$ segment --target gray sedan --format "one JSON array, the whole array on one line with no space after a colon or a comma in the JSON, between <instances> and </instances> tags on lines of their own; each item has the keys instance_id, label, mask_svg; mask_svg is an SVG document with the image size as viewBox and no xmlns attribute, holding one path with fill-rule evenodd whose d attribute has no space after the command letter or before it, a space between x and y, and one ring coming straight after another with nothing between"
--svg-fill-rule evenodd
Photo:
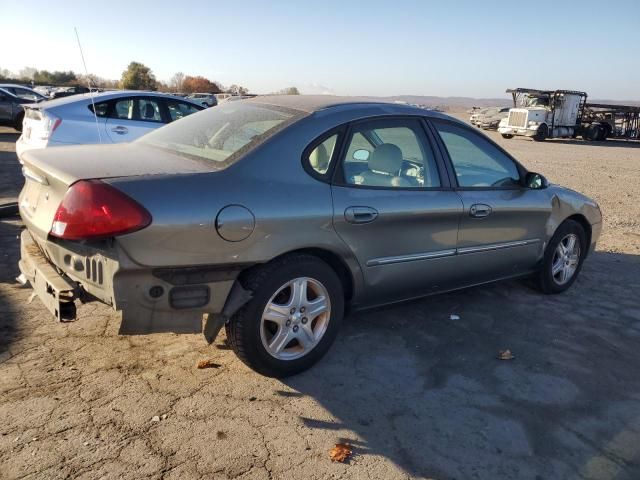
<instances>
[{"instance_id":1,"label":"gray sedan","mask_svg":"<svg viewBox=\"0 0 640 480\"><path fill-rule=\"evenodd\" d=\"M122 312L121 334L203 331L210 342L224 326L229 343L244 363L264 375L284 376L303 371L323 356L335 339L345 310L371 307L514 277L535 276L543 293L559 293L573 285L589 252L593 250L601 230L601 213L595 201L565 188L549 184L543 176L529 171L483 134L450 117L410 106L332 97L273 96L223 104L154 131L131 144L67 147L28 151L23 155L26 182L19 198L20 212L27 228L22 235L21 280L31 284L42 301L60 321L74 320L76 300L97 299Z\"/></svg>"}]
</instances>

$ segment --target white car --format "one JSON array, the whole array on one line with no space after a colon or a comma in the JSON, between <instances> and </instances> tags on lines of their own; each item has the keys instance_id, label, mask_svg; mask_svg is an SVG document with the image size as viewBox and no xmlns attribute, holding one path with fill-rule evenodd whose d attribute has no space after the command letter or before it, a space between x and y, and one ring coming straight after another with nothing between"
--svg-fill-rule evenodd
<instances>
[{"instance_id":1,"label":"white car","mask_svg":"<svg viewBox=\"0 0 640 480\"><path fill-rule=\"evenodd\" d=\"M209 93L194 93L187 96L186 98L198 103L206 107L216 106L218 103L217 97L213 94Z\"/></svg>"},{"instance_id":2,"label":"white car","mask_svg":"<svg viewBox=\"0 0 640 480\"><path fill-rule=\"evenodd\" d=\"M129 91L117 91L92 94L76 95L23 106L25 110L22 134L15 145L19 160L25 151L37 148L79 144L108 144L130 142L151 131L173 121L204 109L202 105L186 99L153 92Z\"/></svg>"}]
</instances>

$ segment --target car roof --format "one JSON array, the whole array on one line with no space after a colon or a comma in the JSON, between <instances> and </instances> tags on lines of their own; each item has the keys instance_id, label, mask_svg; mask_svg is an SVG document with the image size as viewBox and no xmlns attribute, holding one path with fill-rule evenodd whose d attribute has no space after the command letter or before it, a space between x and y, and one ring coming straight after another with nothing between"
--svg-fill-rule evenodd
<instances>
[{"instance_id":1,"label":"car roof","mask_svg":"<svg viewBox=\"0 0 640 480\"><path fill-rule=\"evenodd\" d=\"M434 110L429 109L407 104L395 102L374 97L357 97L322 95L264 95L244 100L243 101L249 103L268 105L296 110L309 114L330 109L334 109L356 107L368 107L374 109L384 110L384 112L394 114L416 114L434 117L451 119L452 118Z\"/></svg>"},{"instance_id":2,"label":"car roof","mask_svg":"<svg viewBox=\"0 0 640 480\"><path fill-rule=\"evenodd\" d=\"M96 102L118 98L132 95L145 96L156 96L164 98L173 98L182 101L186 101L195 105L199 105L193 102L189 102L186 98L173 95L167 95L167 93L136 90L119 90L115 91L110 91L78 94L54 99L38 103L39 108L50 108L57 107L85 100L90 100L93 96L93 101Z\"/></svg>"}]
</instances>

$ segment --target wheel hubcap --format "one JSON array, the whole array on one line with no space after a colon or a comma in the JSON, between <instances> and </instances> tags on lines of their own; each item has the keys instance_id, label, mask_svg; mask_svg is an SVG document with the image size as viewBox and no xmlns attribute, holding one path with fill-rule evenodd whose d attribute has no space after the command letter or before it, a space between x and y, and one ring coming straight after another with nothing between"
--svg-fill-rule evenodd
<instances>
[{"instance_id":1,"label":"wheel hubcap","mask_svg":"<svg viewBox=\"0 0 640 480\"><path fill-rule=\"evenodd\" d=\"M271 298L264 309L261 319L260 332L262 343L269 354L280 360L291 360L302 357L311 351L320 341L326 331L330 318L331 308L329 296L325 287L317 280L307 277L301 277L292 280L281 286Z\"/></svg>"},{"instance_id":2,"label":"wheel hubcap","mask_svg":"<svg viewBox=\"0 0 640 480\"><path fill-rule=\"evenodd\" d=\"M555 282L559 285L564 285L574 276L579 264L580 256L580 244L578 238L575 234L568 234L561 240L555 250L552 265L552 275Z\"/></svg>"}]
</instances>

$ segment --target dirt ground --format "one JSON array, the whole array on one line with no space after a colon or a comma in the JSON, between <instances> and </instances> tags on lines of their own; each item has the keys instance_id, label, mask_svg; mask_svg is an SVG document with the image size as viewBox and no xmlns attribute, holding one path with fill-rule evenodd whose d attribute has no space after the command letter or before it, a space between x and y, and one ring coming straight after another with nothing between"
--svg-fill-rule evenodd
<instances>
[{"instance_id":1,"label":"dirt ground","mask_svg":"<svg viewBox=\"0 0 640 480\"><path fill-rule=\"evenodd\" d=\"M36 298L29 304L30 290L16 287L19 218L0 220L0 478L333 479L590 479L616 480L640 478L640 193L640 145L613 141L595 145L576 140L555 140L538 144L526 139L504 140L494 132L488 133L532 170L595 198L602 207L606 224L597 252L588 259L577 283L565 295L543 296L519 280L350 315L329 355L310 371L283 381L265 378L250 371L226 348L222 333L211 347L198 335L118 336L119 315L96 302L80 306L78 322L57 324ZM13 198L21 187L20 172L13 152L16 135L0 129L0 201ZM339 440L354 445L354 457L346 464L330 462L327 451ZM195 363L209 357L217 367L198 371ZM509 348L516 359L497 361L498 350Z\"/></svg>"}]
</instances>

